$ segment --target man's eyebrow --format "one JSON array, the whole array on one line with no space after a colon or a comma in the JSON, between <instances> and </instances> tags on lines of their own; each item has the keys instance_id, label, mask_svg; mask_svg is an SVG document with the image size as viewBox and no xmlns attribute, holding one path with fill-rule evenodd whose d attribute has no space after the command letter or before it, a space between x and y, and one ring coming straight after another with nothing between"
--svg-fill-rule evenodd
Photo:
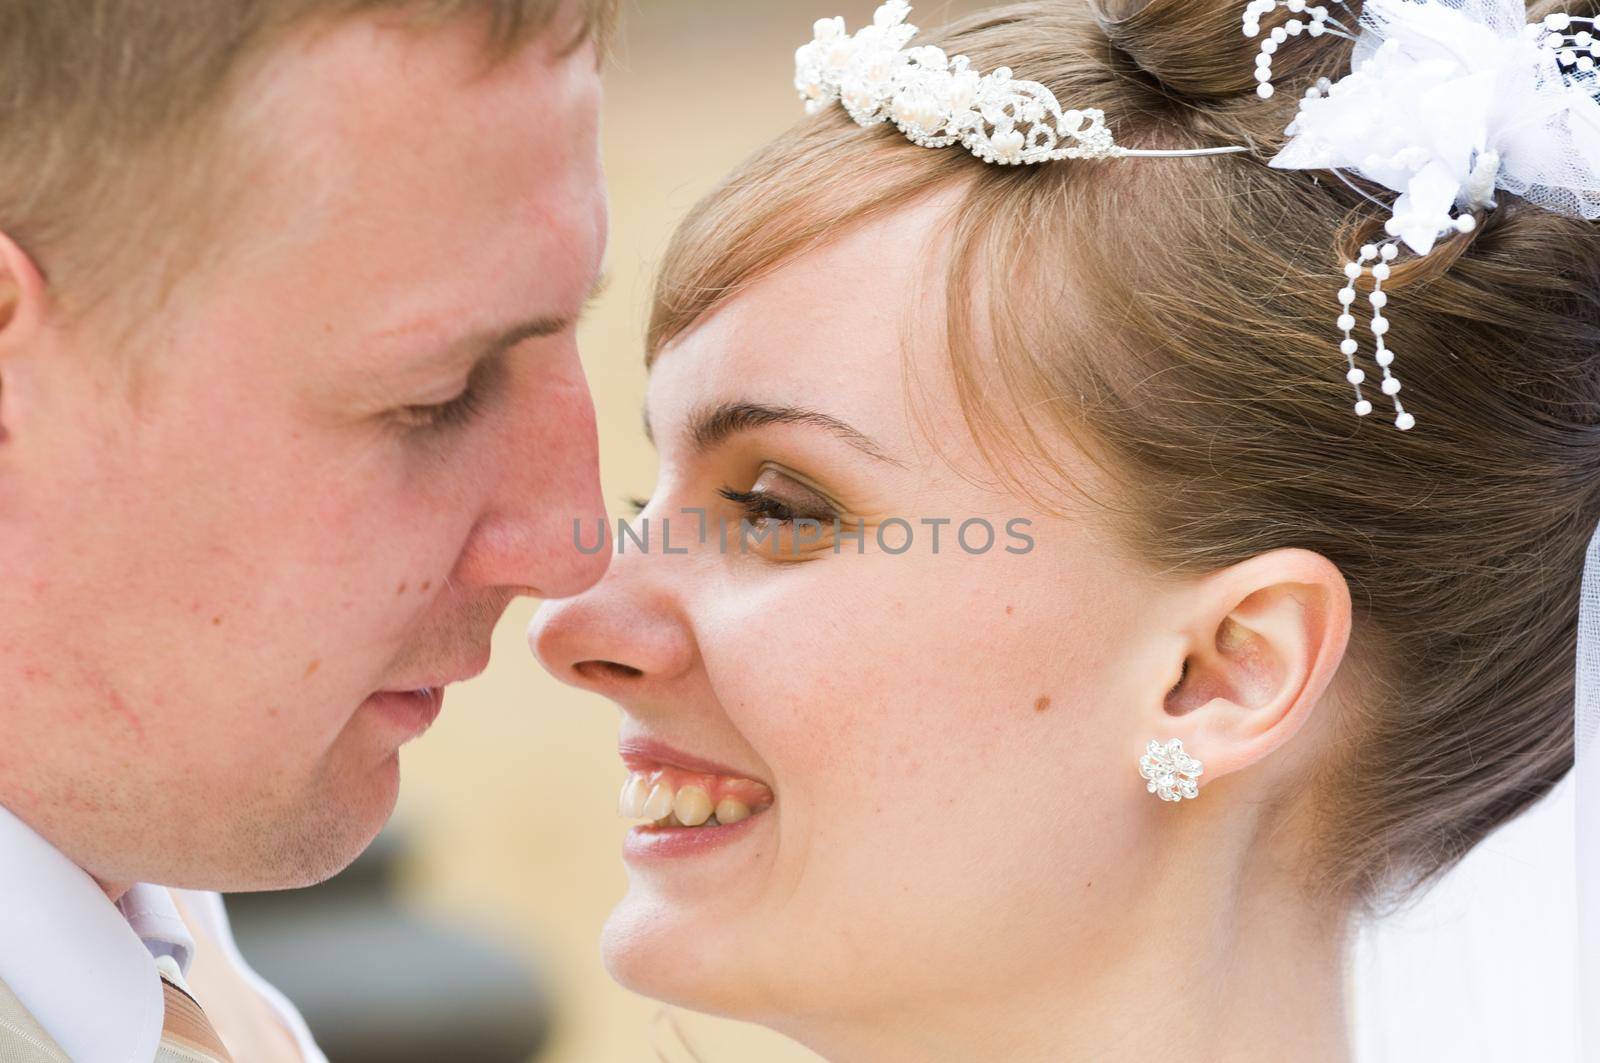
<instances>
[{"instance_id":1,"label":"man's eyebrow","mask_svg":"<svg viewBox=\"0 0 1600 1063\"><path fill-rule=\"evenodd\" d=\"M500 355L526 340L559 335L575 327L581 318L604 293L610 282L609 274L600 274L592 285L579 312L573 315L540 316L517 324L487 338L477 337L477 345L483 359L489 359Z\"/></svg>"},{"instance_id":2,"label":"man's eyebrow","mask_svg":"<svg viewBox=\"0 0 1600 1063\"><path fill-rule=\"evenodd\" d=\"M874 440L848 423L823 412L799 406L741 401L729 401L702 407L691 414L688 437L697 453L704 454L719 446L737 434L776 424L795 424L821 428L876 460L903 467L903 463L886 454ZM655 441L647 406L643 411L645 437L654 445Z\"/></svg>"},{"instance_id":3,"label":"man's eyebrow","mask_svg":"<svg viewBox=\"0 0 1600 1063\"><path fill-rule=\"evenodd\" d=\"M579 312L575 314L544 314L498 329L487 329L472 333L453 342L444 349L444 356L452 362L470 360L475 363L488 361L500 356L526 340L560 335L575 327L585 313L604 293L609 283L609 275L601 274L594 282ZM403 329L390 334L403 333L411 330Z\"/></svg>"}]
</instances>

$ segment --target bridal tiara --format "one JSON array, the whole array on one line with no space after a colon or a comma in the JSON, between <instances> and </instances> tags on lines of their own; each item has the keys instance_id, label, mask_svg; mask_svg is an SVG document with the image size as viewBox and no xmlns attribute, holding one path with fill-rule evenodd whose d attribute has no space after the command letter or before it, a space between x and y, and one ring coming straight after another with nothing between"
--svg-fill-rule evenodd
<instances>
[{"instance_id":1,"label":"bridal tiara","mask_svg":"<svg viewBox=\"0 0 1600 1063\"><path fill-rule=\"evenodd\" d=\"M877 8L872 25L847 35L843 17L821 19L814 24L814 39L797 50L795 84L810 113L816 113L837 99L862 127L890 121L915 144L933 149L959 144L989 164L1021 165L1068 159L1092 159L1127 156L1185 156L1244 152L1242 145L1170 150L1130 149L1116 144L1099 108L1064 109L1048 88L1037 82L1015 79L1008 67L980 76L963 54L952 57L934 46L907 47L919 29L906 21L912 10L907 0L890 0Z\"/></svg>"},{"instance_id":2,"label":"bridal tiara","mask_svg":"<svg viewBox=\"0 0 1600 1063\"><path fill-rule=\"evenodd\" d=\"M1404 248L1426 257L1441 239L1472 232L1501 189L1556 213L1589 219L1600 217L1600 106L1596 70L1600 47L1593 20L1557 13L1529 25L1523 0L1365 0L1355 27L1334 18L1328 5L1300 0L1249 0L1240 19L1244 35L1263 38L1254 63L1258 96L1273 96L1273 63L1293 37L1330 35L1354 41L1350 73L1336 81L1325 78L1306 88L1283 149L1267 162L1272 168L1328 170L1387 213L1384 238L1361 246L1357 259L1344 263L1335 322L1358 417L1373 412L1361 389L1368 375L1357 363L1357 281L1370 277L1368 328L1382 393L1391 398L1396 428L1408 431L1417 421L1400 401L1383 286ZM839 16L816 21L812 40L796 50L795 87L812 114L838 101L862 127L890 122L919 147L940 148L959 145L989 164L1030 165L1069 159L1227 154L1251 150L1237 145L1169 150L1133 149L1117 144L1099 108L1064 109L1047 86L1015 77L1008 67L980 75L965 56L911 43L917 32L907 0L890 0L878 8L870 25L850 35ZM1349 173L1399 194L1387 204L1351 183ZM1282 13L1283 23L1266 29L1262 20ZM1348 11L1346 0L1328 1Z\"/></svg>"}]
</instances>

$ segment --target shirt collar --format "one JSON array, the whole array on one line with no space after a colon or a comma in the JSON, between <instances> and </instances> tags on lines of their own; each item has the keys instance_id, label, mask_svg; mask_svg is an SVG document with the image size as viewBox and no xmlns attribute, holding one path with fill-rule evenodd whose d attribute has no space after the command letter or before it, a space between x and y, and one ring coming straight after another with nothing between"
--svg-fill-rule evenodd
<instances>
[{"instance_id":1,"label":"shirt collar","mask_svg":"<svg viewBox=\"0 0 1600 1063\"><path fill-rule=\"evenodd\" d=\"M165 887L140 883L130 888L115 905L152 957L171 956L177 963L181 972L187 974L195 949L193 936L178 911L171 891Z\"/></svg>"},{"instance_id":2,"label":"shirt collar","mask_svg":"<svg viewBox=\"0 0 1600 1063\"><path fill-rule=\"evenodd\" d=\"M47 1033L76 1063L147 1063L159 1049L165 1005L154 956L171 955L186 972L194 945L165 887L139 885L114 905L94 879L4 807L0 807L0 978Z\"/></svg>"}]
</instances>

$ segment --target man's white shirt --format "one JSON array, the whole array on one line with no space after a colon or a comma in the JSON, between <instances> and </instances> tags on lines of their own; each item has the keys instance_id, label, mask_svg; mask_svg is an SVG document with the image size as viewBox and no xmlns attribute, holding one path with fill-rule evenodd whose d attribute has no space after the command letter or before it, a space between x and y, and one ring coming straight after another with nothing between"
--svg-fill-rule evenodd
<instances>
[{"instance_id":1,"label":"man's white shirt","mask_svg":"<svg viewBox=\"0 0 1600 1063\"><path fill-rule=\"evenodd\" d=\"M163 1026L164 1002L157 962L187 975L196 944L174 901L175 894L205 936L216 943L238 977L260 996L293 1037L306 1063L328 1063L295 1007L247 966L234 941L221 897L214 893L179 890L148 884L135 885L115 905L93 878L4 807L0 807L0 978L26 1010L75 1063L148 1063L157 1053Z\"/></svg>"}]
</instances>

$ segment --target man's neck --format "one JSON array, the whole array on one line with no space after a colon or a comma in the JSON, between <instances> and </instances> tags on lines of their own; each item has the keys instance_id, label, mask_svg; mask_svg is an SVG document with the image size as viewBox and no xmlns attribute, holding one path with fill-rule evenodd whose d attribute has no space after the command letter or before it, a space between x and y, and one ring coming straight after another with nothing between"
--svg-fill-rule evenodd
<instances>
[{"instance_id":1,"label":"man's neck","mask_svg":"<svg viewBox=\"0 0 1600 1063\"><path fill-rule=\"evenodd\" d=\"M106 894L113 903L118 903L131 887L132 883L107 883L95 876L96 882Z\"/></svg>"},{"instance_id":2,"label":"man's neck","mask_svg":"<svg viewBox=\"0 0 1600 1063\"><path fill-rule=\"evenodd\" d=\"M12 795L0 796L0 806L23 823L26 827L72 862L77 863L58 839L54 837L49 825L33 815L27 802L11 799ZM115 905L132 887L133 883L109 882L87 868L82 868Z\"/></svg>"}]
</instances>

